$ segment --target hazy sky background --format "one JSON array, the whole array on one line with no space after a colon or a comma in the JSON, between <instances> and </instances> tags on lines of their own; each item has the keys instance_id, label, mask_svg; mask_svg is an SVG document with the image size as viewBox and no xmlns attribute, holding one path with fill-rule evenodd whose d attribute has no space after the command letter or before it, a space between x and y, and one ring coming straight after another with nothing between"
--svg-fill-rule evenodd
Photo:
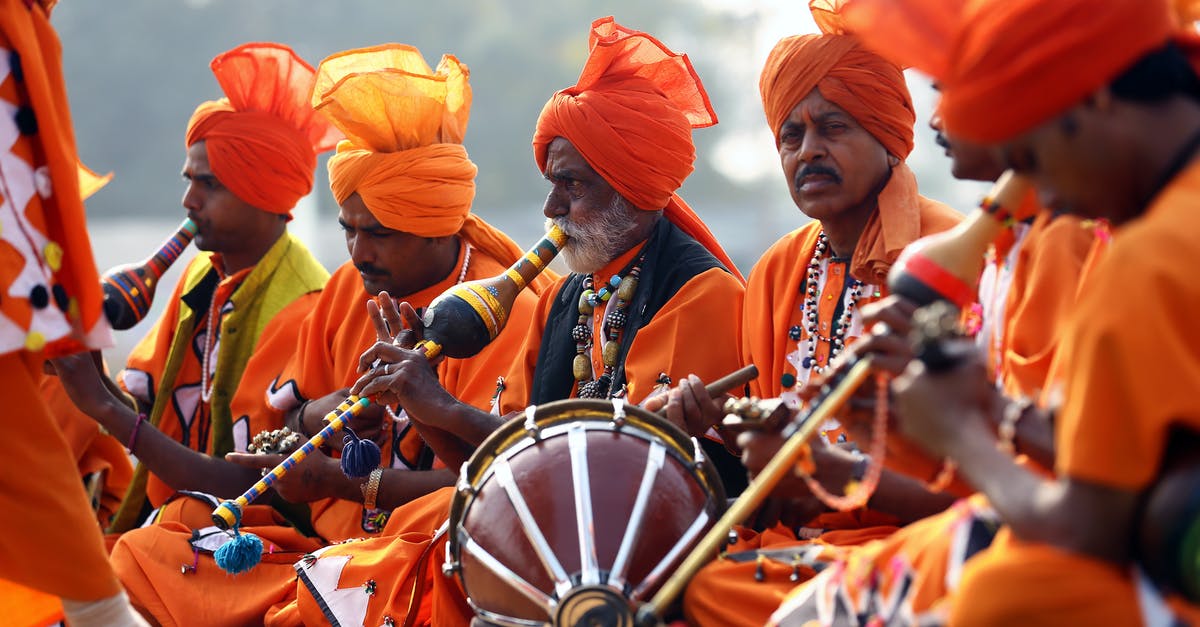
<instances>
[{"instance_id":1,"label":"hazy sky background","mask_svg":"<svg viewBox=\"0 0 1200 627\"><path fill-rule=\"evenodd\" d=\"M52 18L62 40L67 81L80 152L85 162L99 172L115 172L115 180L88 203L96 257L101 269L146 257L183 218L181 169L185 125L197 103L222 96L207 64L216 54L248 41L276 41L290 45L313 66L335 51L390 42L415 44L433 67L444 52L453 54L470 67L474 101L465 145L479 169L475 212L509 233L522 246L534 243L542 229L541 207L548 187L534 165L530 143L536 116L552 92L574 83L585 59L590 20L611 14L623 25L652 33L668 46L689 55L707 89L720 120L717 126L695 131L698 154L696 170L680 191L716 234L745 273L771 242L808 221L790 200L758 96L757 77L770 48L781 36L816 31L804 1L792 0L613 0L603 3L565 2L551 4L529 0L441 0L427 3L374 0L322 3L293 0L128 0L117 4L68 0L57 5ZM955 181L927 123L934 97L926 81L910 72L909 81L918 115L916 148L910 158L924 194L964 210L973 206L985 187ZM322 160L314 193L302 203L292 228L331 270L347 258ZM120 338L125 345L144 333L144 324Z\"/></svg>"}]
</instances>

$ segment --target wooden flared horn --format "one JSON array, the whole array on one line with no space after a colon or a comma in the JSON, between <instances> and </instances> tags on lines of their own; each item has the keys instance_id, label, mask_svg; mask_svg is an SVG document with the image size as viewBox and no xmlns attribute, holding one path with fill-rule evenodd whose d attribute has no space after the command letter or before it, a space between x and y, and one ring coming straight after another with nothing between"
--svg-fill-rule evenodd
<instances>
[{"instance_id":1,"label":"wooden flared horn","mask_svg":"<svg viewBox=\"0 0 1200 627\"><path fill-rule=\"evenodd\" d=\"M1032 188L1030 182L1009 170L1001 176L978 208L951 230L921 238L907 246L889 273L889 290L922 306L938 300L945 300L961 308L975 301L977 281L982 270L986 251L1006 226L1029 217L1036 208L1035 203L1023 203Z\"/></svg>"},{"instance_id":2,"label":"wooden flared horn","mask_svg":"<svg viewBox=\"0 0 1200 627\"><path fill-rule=\"evenodd\" d=\"M154 254L141 262L122 265L108 270L101 279L104 297L103 308L106 318L115 330L124 330L133 327L147 315L151 306L159 280L178 258L197 233L197 228L189 217L170 238L166 240Z\"/></svg>"}]
</instances>

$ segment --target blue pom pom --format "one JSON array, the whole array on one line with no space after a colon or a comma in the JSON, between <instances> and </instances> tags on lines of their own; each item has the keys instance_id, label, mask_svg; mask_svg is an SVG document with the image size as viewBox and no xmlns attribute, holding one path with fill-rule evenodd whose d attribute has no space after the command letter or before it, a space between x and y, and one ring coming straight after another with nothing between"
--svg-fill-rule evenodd
<instances>
[{"instance_id":1,"label":"blue pom pom","mask_svg":"<svg viewBox=\"0 0 1200 627\"><path fill-rule=\"evenodd\" d=\"M239 574L253 568L260 562L263 548L263 544L260 538L252 534L244 533L237 535L231 540L217 549L214 554L215 561L220 568L231 574Z\"/></svg>"},{"instance_id":2,"label":"blue pom pom","mask_svg":"<svg viewBox=\"0 0 1200 627\"><path fill-rule=\"evenodd\" d=\"M359 438L348 426L347 433L344 439L344 446L341 457L341 467L345 476L353 478L361 478L369 476L372 471L379 467L381 460L381 450L374 441Z\"/></svg>"}]
</instances>

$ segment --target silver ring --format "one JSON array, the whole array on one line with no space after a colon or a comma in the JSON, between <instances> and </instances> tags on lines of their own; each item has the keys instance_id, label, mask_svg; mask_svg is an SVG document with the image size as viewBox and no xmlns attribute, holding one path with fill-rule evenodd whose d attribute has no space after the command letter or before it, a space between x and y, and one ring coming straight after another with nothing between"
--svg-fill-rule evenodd
<instances>
[{"instance_id":1,"label":"silver ring","mask_svg":"<svg viewBox=\"0 0 1200 627\"><path fill-rule=\"evenodd\" d=\"M386 376L390 374L390 363L384 365L383 372Z\"/></svg>"},{"instance_id":2,"label":"silver ring","mask_svg":"<svg viewBox=\"0 0 1200 627\"><path fill-rule=\"evenodd\" d=\"M880 336L891 334L891 330L889 325L882 321L877 321L871 328L871 333L875 335Z\"/></svg>"}]
</instances>

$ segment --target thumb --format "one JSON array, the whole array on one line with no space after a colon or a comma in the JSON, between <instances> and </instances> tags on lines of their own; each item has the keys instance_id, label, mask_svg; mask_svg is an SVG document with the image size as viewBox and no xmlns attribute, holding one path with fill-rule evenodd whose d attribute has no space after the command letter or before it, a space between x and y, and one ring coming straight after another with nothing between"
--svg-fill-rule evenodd
<instances>
[{"instance_id":1,"label":"thumb","mask_svg":"<svg viewBox=\"0 0 1200 627\"><path fill-rule=\"evenodd\" d=\"M225 455L226 461L250 468L273 468L284 461L285 456L278 454L259 454L230 452Z\"/></svg>"}]
</instances>

